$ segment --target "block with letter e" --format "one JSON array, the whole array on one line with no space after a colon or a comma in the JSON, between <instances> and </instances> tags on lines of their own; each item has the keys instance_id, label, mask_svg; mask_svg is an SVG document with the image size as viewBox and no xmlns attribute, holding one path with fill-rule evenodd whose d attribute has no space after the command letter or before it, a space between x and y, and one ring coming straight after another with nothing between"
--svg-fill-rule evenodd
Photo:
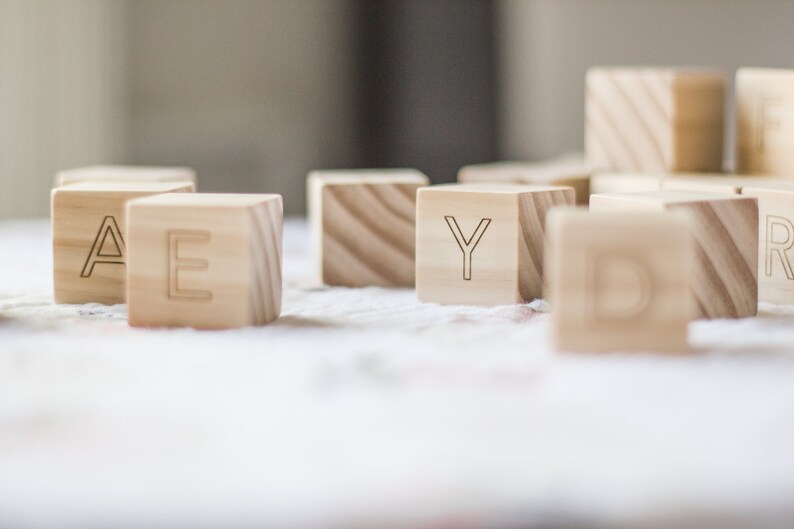
<instances>
[{"instance_id":1,"label":"block with letter e","mask_svg":"<svg viewBox=\"0 0 794 529\"><path fill-rule=\"evenodd\" d=\"M595 212L636 211L678 211L686 213L692 225L694 256L692 263L691 284L694 318L742 318L756 315L758 296L758 208L755 198L728 194L669 191L591 195L590 210Z\"/></svg>"},{"instance_id":2,"label":"block with letter e","mask_svg":"<svg viewBox=\"0 0 794 529\"><path fill-rule=\"evenodd\" d=\"M544 225L548 210L556 206L574 206L574 191L571 187L498 184L451 184L427 187L419 190L417 202L416 287L419 301L446 304L495 305L528 302L543 295L543 259L546 240Z\"/></svg>"},{"instance_id":3,"label":"block with letter e","mask_svg":"<svg viewBox=\"0 0 794 529\"><path fill-rule=\"evenodd\" d=\"M691 297L689 287L692 251L689 219L682 213L650 212L588 213L584 208L573 210L554 210L549 217L548 229L550 244L547 267L551 276L548 297L552 305L553 337L557 350L575 352L646 351L651 352L685 352L687 348L687 324L689 320Z\"/></svg>"},{"instance_id":4,"label":"block with letter e","mask_svg":"<svg viewBox=\"0 0 794 529\"><path fill-rule=\"evenodd\" d=\"M54 298L56 303L90 303L117 304L125 302L127 245L126 235L125 206L129 200L167 193L192 194L193 184L189 182L177 183L148 182L144 183L123 182L84 182L52 189L51 198L52 210Z\"/></svg>"},{"instance_id":5,"label":"block with letter e","mask_svg":"<svg viewBox=\"0 0 794 529\"><path fill-rule=\"evenodd\" d=\"M161 196L131 201L128 205L128 296L129 322L131 326L184 326L197 328L220 329L264 324L278 318L281 309L282 201L280 194L194 194L189 196Z\"/></svg>"}]
</instances>

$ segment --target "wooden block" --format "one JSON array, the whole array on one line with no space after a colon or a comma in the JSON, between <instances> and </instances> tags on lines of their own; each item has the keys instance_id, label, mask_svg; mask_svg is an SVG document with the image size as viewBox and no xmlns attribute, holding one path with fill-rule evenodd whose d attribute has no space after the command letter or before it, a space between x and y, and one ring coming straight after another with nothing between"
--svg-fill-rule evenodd
<instances>
[{"instance_id":1,"label":"wooden block","mask_svg":"<svg viewBox=\"0 0 794 529\"><path fill-rule=\"evenodd\" d=\"M281 307L282 217L283 213L281 196L272 194L205 194L177 195L164 195L131 201L128 205L128 292L129 324L133 326L187 326L196 328L221 329L264 324L278 318Z\"/></svg>"},{"instance_id":2,"label":"wooden block","mask_svg":"<svg viewBox=\"0 0 794 529\"><path fill-rule=\"evenodd\" d=\"M308 177L309 215L313 241L316 273L320 282L328 285L354 287L376 286L389 287L413 287L415 282L414 272L416 191L429 183L426 176L416 170L379 170L313 171Z\"/></svg>"},{"instance_id":3,"label":"wooden block","mask_svg":"<svg viewBox=\"0 0 794 529\"><path fill-rule=\"evenodd\" d=\"M660 352L685 352L687 348L687 326L691 300L689 288L692 248L689 220L685 215L661 212L588 213L582 209L572 211L556 210L550 215L548 229L550 240L548 269L551 273L549 298L552 304L553 339L557 350L575 352L645 351Z\"/></svg>"},{"instance_id":4,"label":"wooden block","mask_svg":"<svg viewBox=\"0 0 794 529\"><path fill-rule=\"evenodd\" d=\"M693 318L736 318L754 316L757 312L758 211L755 199L725 194L694 193L670 191L601 195L591 195L591 211L683 211L689 214L693 223L692 231L695 248L691 287L695 303Z\"/></svg>"},{"instance_id":5,"label":"wooden block","mask_svg":"<svg viewBox=\"0 0 794 529\"><path fill-rule=\"evenodd\" d=\"M565 186L574 188L577 204L588 204L590 192L590 168L583 160L573 159L561 159L540 163L518 162L503 162L463 166L459 171L457 179L459 183L506 183L540 185Z\"/></svg>"},{"instance_id":6,"label":"wooden block","mask_svg":"<svg viewBox=\"0 0 794 529\"><path fill-rule=\"evenodd\" d=\"M655 191L660 189L663 176L661 173L635 173L613 172L601 172L592 174L590 182L590 190L591 194Z\"/></svg>"},{"instance_id":7,"label":"wooden block","mask_svg":"<svg viewBox=\"0 0 794 529\"><path fill-rule=\"evenodd\" d=\"M694 173L690 175L671 175L662 179L661 186L663 190L715 193L740 194L745 186L794 186L794 180L787 180L781 177L739 176L728 174L712 174Z\"/></svg>"},{"instance_id":8,"label":"wooden block","mask_svg":"<svg viewBox=\"0 0 794 529\"><path fill-rule=\"evenodd\" d=\"M575 193L570 187L496 184L453 184L427 187L419 190L417 205L417 235L416 280L417 295L420 301L447 304L497 305L526 302L542 296L543 284L543 258L545 242L544 222L548 210L556 205L573 206Z\"/></svg>"},{"instance_id":9,"label":"wooden block","mask_svg":"<svg viewBox=\"0 0 794 529\"><path fill-rule=\"evenodd\" d=\"M157 183L84 182L52 190L51 197L52 213L54 281L54 298L56 303L90 303L116 304L125 302L127 242L125 218L125 205L127 201L136 198L166 193L188 193L193 191L193 183Z\"/></svg>"},{"instance_id":10,"label":"wooden block","mask_svg":"<svg viewBox=\"0 0 794 529\"><path fill-rule=\"evenodd\" d=\"M156 167L134 166L91 166L60 171L55 176L55 186L59 187L81 182L185 182L192 183L195 187L195 171L189 168L181 167Z\"/></svg>"},{"instance_id":11,"label":"wooden block","mask_svg":"<svg viewBox=\"0 0 794 529\"><path fill-rule=\"evenodd\" d=\"M759 214L758 288L759 301L786 304L794 304L794 235L794 184L786 188L775 186L758 187L744 186L741 195L757 199Z\"/></svg>"},{"instance_id":12,"label":"wooden block","mask_svg":"<svg viewBox=\"0 0 794 529\"><path fill-rule=\"evenodd\" d=\"M592 68L587 72L585 144L588 159L594 171L692 172L699 171L719 172L722 168L723 125L725 80L721 74L703 71L674 69L613 68Z\"/></svg>"},{"instance_id":13,"label":"wooden block","mask_svg":"<svg viewBox=\"0 0 794 529\"><path fill-rule=\"evenodd\" d=\"M774 174L794 176L794 70L742 68L737 71L736 78L737 146L737 172L742 173Z\"/></svg>"}]
</instances>

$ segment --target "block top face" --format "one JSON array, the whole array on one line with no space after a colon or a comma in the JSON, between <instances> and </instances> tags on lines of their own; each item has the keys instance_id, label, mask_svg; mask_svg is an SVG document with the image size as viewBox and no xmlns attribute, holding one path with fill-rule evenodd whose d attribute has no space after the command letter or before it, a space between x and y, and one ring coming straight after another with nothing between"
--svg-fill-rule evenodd
<instances>
[{"instance_id":1,"label":"block top face","mask_svg":"<svg viewBox=\"0 0 794 529\"><path fill-rule=\"evenodd\" d=\"M130 202L130 206L139 207L165 206L170 207L191 207L246 208L273 201L282 201L281 195L275 194L227 194L197 193L195 194L164 194L138 199Z\"/></svg>"},{"instance_id":2,"label":"block top face","mask_svg":"<svg viewBox=\"0 0 794 529\"><path fill-rule=\"evenodd\" d=\"M311 182L317 182L323 185L368 184L413 184L427 185L429 181L428 177L419 171L412 169L352 169L350 170L327 170L313 171L309 173L308 178Z\"/></svg>"},{"instance_id":3,"label":"block top face","mask_svg":"<svg viewBox=\"0 0 794 529\"><path fill-rule=\"evenodd\" d=\"M587 178L591 172L589 165L582 160L558 160L541 163L510 161L462 166L458 173L458 182L472 182L493 180L514 181L532 183L551 183L555 180L577 178Z\"/></svg>"},{"instance_id":4,"label":"block top face","mask_svg":"<svg viewBox=\"0 0 794 529\"><path fill-rule=\"evenodd\" d=\"M194 192L194 185L190 182L138 182L98 181L85 181L54 189L52 193L78 194L103 193L101 194L148 193Z\"/></svg>"},{"instance_id":5,"label":"block top face","mask_svg":"<svg viewBox=\"0 0 794 529\"><path fill-rule=\"evenodd\" d=\"M611 202L642 203L650 206L657 205L661 207L673 204L686 204L718 201L743 200L741 196L722 193L692 192L665 190L660 191L650 191L631 193L596 194L591 196L591 206L600 202L608 201Z\"/></svg>"},{"instance_id":6,"label":"block top face","mask_svg":"<svg viewBox=\"0 0 794 529\"><path fill-rule=\"evenodd\" d=\"M746 76L751 76L759 78L779 79L784 78L794 80L794 70L790 69L764 68L751 68L746 67L737 69L737 77Z\"/></svg>"},{"instance_id":7,"label":"block top face","mask_svg":"<svg viewBox=\"0 0 794 529\"><path fill-rule=\"evenodd\" d=\"M706 82L720 84L724 83L724 75L717 70L709 69L692 68L644 67L590 67L586 74L588 78L604 75L612 77L636 77L660 79L675 83L684 82L682 83L693 82L701 83Z\"/></svg>"},{"instance_id":8,"label":"block top face","mask_svg":"<svg viewBox=\"0 0 794 529\"><path fill-rule=\"evenodd\" d=\"M188 181L195 183L195 170L185 167L156 167L109 165L97 165L60 171L56 175L56 186L70 185L78 182L89 181L148 182Z\"/></svg>"},{"instance_id":9,"label":"block top face","mask_svg":"<svg viewBox=\"0 0 794 529\"><path fill-rule=\"evenodd\" d=\"M704 176L687 175L681 176L677 175L664 178L661 184L663 190L675 190L695 192L720 193L743 194L743 189L750 187L762 187L770 189L783 189L794 188L794 179L788 180L783 177L766 176L762 177L746 176L729 176L718 174L709 174Z\"/></svg>"},{"instance_id":10,"label":"block top face","mask_svg":"<svg viewBox=\"0 0 794 529\"><path fill-rule=\"evenodd\" d=\"M558 186L511 184L468 183L466 184L444 184L436 185L420 189L418 194L421 196L432 194L444 193L481 194L519 195L531 193L566 190L572 190L572 188L565 186Z\"/></svg>"}]
</instances>

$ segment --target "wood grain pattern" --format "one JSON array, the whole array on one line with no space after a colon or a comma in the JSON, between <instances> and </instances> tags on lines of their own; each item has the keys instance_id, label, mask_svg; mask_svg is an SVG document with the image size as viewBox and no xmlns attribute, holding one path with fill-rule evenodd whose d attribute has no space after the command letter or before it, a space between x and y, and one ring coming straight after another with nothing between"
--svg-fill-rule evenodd
<instances>
[{"instance_id":1,"label":"wood grain pattern","mask_svg":"<svg viewBox=\"0 0 794 529\"><path fill-rule=\"evenodd\" d=\"M550 215L548 227L550 242L548 270L551 276L548 297L552 305L552 333L555 346L560 351L583 352L646 351L676 353L687 351L687 329L691 300L689 277L693 251L689 221L684 215L659 212L588 213L583 209L570 211L556 210Z\"/></svg>"},{"instance_id":2,"label":"wood grain pattern","mask_svg":"<svg viewBox=\"0 0 794 529\"><path fill-rule=\"evenodd\" d=\"M695 302L693 317L698 318L736 318L754 316L757 312L758 291L757 278L758 246L758 208L755 198L718 194L660 191L653 192L604 195L592 195L590 207L594 211L629 211L633 210L660 211L685 211L691 219L695 253L693 264L691 291Z\"/></svg>"},{"instance_id":3,"label":"wood grain pattern","mask_svg":"<svg viewBox=\"0 0 794 529\"><path fill-rule=\"evenodd\" d=\"M502 162L464 166L459 170L457 180L461 183L506 183L573 187L575 192L577 204L588 204L590 192L590 179L591 173L589 165L582 160L574 158L561 158L561 159L535 163L525 162Z\"/></svg>"},{"instance_id":4,"label":"wood grain pattern","mask_svg":"<svg viewBox=\"0 0 794 529\"><path fill-rule=\"evenodd\" d=\"M631 171L654 172L679 171L720 171L722 167L724 80L721 74L685 70L638 68L590 68L586 78L585 145L588 159L594 171Z\"/></svg>"},{"instance_id":5,"label":"wood grain pattern","mask_svg":"<svg viewBox=\"0 0 794 529\"><path fill-rule=\"evenodd\" d=\"M454 184L427 187L419 191L417 206L417 232L416 287L420 301L450 304L494 305L520 303L541 297L543 290L543 261L545 242L544 218L553 206L574 206L574 190L568 187L497 184Z\"/></svg>"},{"instance_id":6,"label":"wood grain pattern","mask_svg":"<svg viewBox=\"0 0 794 529\"><path fill-rule=\"evenodd\" d=\"M794 70L745 68L740 68L736 75L736 130L737 172L752 174L772 174L794 176Z\"/></svg>"},{"instance_id":7,"label":"wood grain pattern","mask_svg":"<svg viewBox=\"0 0 794 529\"><path fill-rule=\"evenodd\" d=\"M415 222L416 191L429 183L426 176L414 170L359 170L355 171L315 171L308 176L309 198L309 214L315 250L315 266L319 280L326 285L357 287L373 286L392 287L414 287Z\"/></svg>"},{"instance_id":8,"label":"wood grain pattern","mask_svg":"<svg viewBox=\"0 0 794 529\"><path fill-rule=\"evenodd\" d=\"M53 190L51 194L52 213L54 298L56 303L90 303L117 304L125 302L126 268L126 244L125 203L132 199L165 193L188 193L193 191L192 183L153 183L84 182Z\"/></svg>"},{"instance_id":9,"label":"wood grain pattern","mask_svg":"<svg viewBox=\"0 0 794 529\"><path fill-rule=\"evenodd\" d=\"M191 183L195 187L196 181L195 170L184 167L158 167L136 166L106 165L90 166L60 171L55 176L55 186L59 187L81 182L140 182L144 183L155 182L184 182Z\"/></svg>"},{"instance_id":10,"label":"wood grain pattern","mask_svg":"<svg viewBox=\"0 0 794 529\"><path fill-rule=\"evenodd\" d=\"M175 195L152 197L131 201L128 206L128 304L130 325L143 327L164 326L187 326L196 328L221 329L265 324L277 318L281 309L282 283L282 230L283 208L281 196L269 194L196 194L188 196Z\"/></svg>"}]
</instances>

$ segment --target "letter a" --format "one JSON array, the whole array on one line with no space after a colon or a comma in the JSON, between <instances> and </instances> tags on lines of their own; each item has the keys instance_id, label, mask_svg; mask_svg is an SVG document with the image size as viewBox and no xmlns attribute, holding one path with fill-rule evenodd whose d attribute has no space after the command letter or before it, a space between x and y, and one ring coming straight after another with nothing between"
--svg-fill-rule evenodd
<instances>
[{"instance_id":1,"label":"letter a","mask_svg":"<svg viewBox=\"0 0 794 529\"><path fill-rule=\"evenodd\" d=\"M765 272L768 277L772 277L773 254L777 254L783 267L786 276L788 280L794 280L794 271L786 253L790 249L794 246L794 226L791 221L784 217L768 215L766 218L766 231ZM774 226L782 227L785 232L785 239L781 241L774 241Z\"/></svg>"},{"instance_id":2,"label":"letter a","mask_svg":"<svg viewBox=\"0 0 794 529\"><path fill-rule=\"evenodd\" d=\"M125 256L126 252L124 240L114 216L106 216L103 221L95 238L91 249L80 275L84 278L91 277L95 264L125 264Z\"/></svg>"},{"instance_id":3,"label":"letter a","mask_svg":"<svg viewBox=\"0 0 794 529\"><path fill-rule=\"evenodd\" d=\"M464 237L456 220L453 216L444 216L445 219L451 231L463 254L463 280L471 280L472 262L472 253L490 224L491 219L487 218L482 219L471 236L468 240Z\"/></svg>"}]
</instances>

